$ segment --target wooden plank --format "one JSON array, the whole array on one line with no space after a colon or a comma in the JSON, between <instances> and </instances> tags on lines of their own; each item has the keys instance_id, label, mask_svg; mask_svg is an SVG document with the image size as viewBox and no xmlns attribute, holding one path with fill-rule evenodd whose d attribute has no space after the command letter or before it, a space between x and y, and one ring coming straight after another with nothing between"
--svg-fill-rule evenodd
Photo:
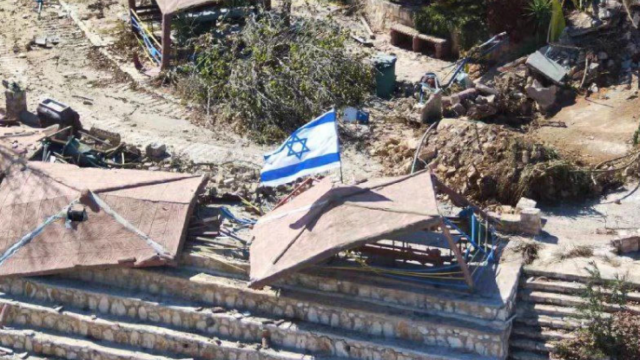
<instances>
[{"instance_id":1,"label":"wooden plank","mask_svg":"<svg viewBox=\"0 0 640 360\"><path fill-rule=\"evenodd\" d=\"M469 268L464 260L460 251L453 240L446 225L443 219L441 223L441 228L445 237L449 243L450 247L453 252L462 271L466 282L472 291L474 286L472 277Z\"/></svg>"}]
</instances>

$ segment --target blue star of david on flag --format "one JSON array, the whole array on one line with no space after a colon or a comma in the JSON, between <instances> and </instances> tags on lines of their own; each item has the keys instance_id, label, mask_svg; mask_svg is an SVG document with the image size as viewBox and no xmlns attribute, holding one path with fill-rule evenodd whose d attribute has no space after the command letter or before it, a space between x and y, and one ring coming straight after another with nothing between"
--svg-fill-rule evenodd
<instances>
[{"instance_id":1,"label":"blue star of david on flag","mask_svg":"<svg viewBox=\"0 0 640 360\"><path fill-rule=\"evenodd\" d=\"M322 172L333 169L340 168L341 163L337 129L336 113L332 110L310 122L293 132L287 140L275 150L265 155L265 163L261 173L261 185L266 186L276 186L292 182L301 177Z\"/></svg>"},{"instance_id":2,"label":"blue star of david on flag","mask_svg":"<svg viewBox=\"0 0 640 360\"><path fill-rule=\"evenodd\" d=\"M307 139L301 139L294 133L289 139L285 145L288 149L288 156L295 156L299 159L301 159L304 153L310 151L306 144L307 144Z\"/></svg>"}]
</instances>

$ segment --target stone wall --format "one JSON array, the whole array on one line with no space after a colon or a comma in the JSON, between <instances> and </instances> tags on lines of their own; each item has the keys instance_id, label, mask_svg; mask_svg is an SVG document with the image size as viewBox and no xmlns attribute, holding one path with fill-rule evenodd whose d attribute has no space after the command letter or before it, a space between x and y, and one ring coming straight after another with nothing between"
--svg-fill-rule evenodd
<instances>
[{"instance_id":1,"label":"stone wall","mask_svg":"<svg viewBox=\"0 0 640 360\"><path fill-rule=\"evenodd\" d=\"M430 289L421 291L414 289L409 290L373 284L371 282L357 281L354 277L336 276L327 273L315 275L310 271L292 274L278 282L275 286L298 287L333 293L345 294L366 300L416 308L435 315L460 317L465 319L476 318L492 321L505 321L511 316L511 310L509 304L498 305L480 301L475 297L464 296L453 292L448 296L444 295L447 291L441 291L436 294ZM217 271L230 271L234 275L244 279L247 279L248 265L237 262L232 265L207 257L187 253L182 255L181 264Z\"/></svg>"},{"instance_id":2,"label":"stone wall","mask_svg":"<svg viewBox=\"0 0 640 360\"><path fill-rule=\"evenodd\" d=\"M109 270L84 271L78 275L83 280L95 283L100 283L158 294L180 297L213 305L255 313L314 323L389 339L393 338L417 342L422 344L475 352L482 355L502 358L506 356L507 332L488 329L471 323L462 323L456 320L446 321L442 319L423 318L409 312L394 311L385 313L382 307L376 307L369 309L356 310L338 302L325 299L302 299L298 297L288 297L273 291L259 291L249 289L244 285L223 279L202 274L195 277L167 276L161 272L129 269L111 269Z\"/></svg>"},{"instance_id":3,"label":"stone wall","mask_svg":"<svg viewBox=\"0 0 640 360\"><path fill-rule=\"evenodd\" d=\"M93 313L117 316L128 316L131 320L171 326L189 331L196 331L211 336L260 344L263 336L268 338L269 344L282 348L331 356L348 357L354 359L366 359L377 358L415 360L423 359L423 354L374 343L369 341L350 338L342 338L308 326L302 326L283 321L277 324L272 321L255 317L248 314L230 313L218 313L203 309L180 306L173 307L142 300L49 285L45 282L41 282L25 279L8 279L1 282L0 287L3 291L28 297L34 300L85 309ZM41 315L29 315L36 325L42 325ZM17 323L25 324L26 318L14 316ZM16 306L14 313L23 313L27 311Z\"/></svg>"},{"instance_id":4,"label":"stone wall","mask_svg":"<svg viewBox=\"0 0 640 360\"><path fill-rule=\"evenodd\" d=\"M363 9L366 17L372 30L386 32L392 24L397 23L411 27L415 27L413 16L416 7L410 6L405 6L385 0L363 0L362 3Z\"/></svg>"}]
</instances>

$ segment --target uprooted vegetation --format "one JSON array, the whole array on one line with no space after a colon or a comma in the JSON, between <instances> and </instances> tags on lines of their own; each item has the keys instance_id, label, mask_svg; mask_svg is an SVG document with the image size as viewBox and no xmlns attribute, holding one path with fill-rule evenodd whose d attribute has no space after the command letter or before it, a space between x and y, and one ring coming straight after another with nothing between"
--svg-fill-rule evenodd
<instances>
[{"instance_id":1,"label":"uprooted vegetation","mask_svg":"<svg viewBox=\"0 0 640 360\"><path fill-rule=\"evenodd\" d=\"M611 183L613 175L603 172L593 176L587 171L581 169L572 162L560 157L556 151L502 126L457 120L441 122L433 135L429 137L418 155L418 163L433 169L435 174L449 186L458 190L464 195L483 203L497 202L505 204L515 204L521 197L525 197L548 203L553 203L564 200L582 199L600 194L604 185ZM419 145L417 140L401 140L391 136L372 152L381 158L389 175L405 174L410 171L414 154Z\"/></svg>"},{"instance_id":2,"label":"uprooted vegetation","mask_svg":"<svg viewBox=\"0 0 640 360\"><path fill-rule=\"evenodd\" d=\"M210 114L215 114L212 121L233 123L236 131L249 133L258 142L272 142L280 140L298 127L334 106L359 105L367 98L373 86L373 72L358 53L348 49L345 43L349 35L330 19L292 18L270 12L247 18L245 27L236 34L221 38L207 32L195 40L195 61L179 68L178 88L183 96L200 104Z\"/></svg>"}]
</instances>

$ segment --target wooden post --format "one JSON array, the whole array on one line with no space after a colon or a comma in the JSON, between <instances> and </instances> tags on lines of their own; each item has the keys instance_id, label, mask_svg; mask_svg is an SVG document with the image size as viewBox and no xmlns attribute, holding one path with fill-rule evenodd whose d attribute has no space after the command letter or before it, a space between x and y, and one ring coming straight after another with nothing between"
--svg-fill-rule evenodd
<instances>
[{"instance_id":1,"label":"wooden post","mask_svg":"<svg viewBox=\"0 0 640 360\"><path fill-rule=\"evenodd\" d=\"M170 65L171 39L171 28L172 14L163 14L162 19L162 55L161 70L166 70Z\"/></svg>"},{"instance_id":2,"label":"wooden post","mask_svg":"<svg viewBox=\"0 0 640 360\"><path fill-rule=\"evenodd\" d=\"M463 273L466 282L472 291L474 287L472 276L466 263L463 258L459 248L456 245L444 221L445 220L441 220L441 226L443 233L449 244L452 251L453 251L457 261Z\"/></svg>"},{"instance_id":3,"label":"wooden post","mask_svg":"<svg viewBox=\"0 0 640 360\"><path fill-rule=\"evenodd\" d=\"M134 23L132 12L136 12L137 8L135 0L128 0L129 10L129 14L128 14L130 22L131 27L131 31L135 32L135 27L133 23Z\"/></svg>"}]
</instances>

